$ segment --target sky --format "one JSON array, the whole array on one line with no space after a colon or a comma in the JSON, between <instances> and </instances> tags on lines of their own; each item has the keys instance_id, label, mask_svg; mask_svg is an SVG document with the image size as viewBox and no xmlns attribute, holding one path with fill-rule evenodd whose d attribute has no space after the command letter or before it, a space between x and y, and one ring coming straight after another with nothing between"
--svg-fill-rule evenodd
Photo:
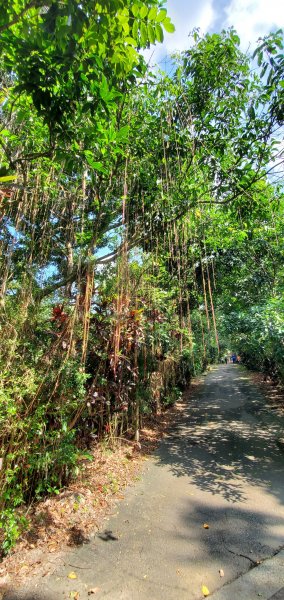
<instances>
[{"instance_id":1,"label":"sky","mask_svg":"<svg viewBox=\"0 0 284 600\"><path fill-rule=\"evenodd\" d=\"M145 58L151 65L158 64L162 70L166 68L166 57L174 52L183 50L189 47L188 35L192 29L198 27L202 33L218 32L232 26L236 29L241 41L241 47L243 51L254 50L258 38L278 29L284 27L284 0L168 0L165 6L176 28L175 34L165 34L164 44L158 44L145 53Z\"/></svg>"}]
</instances>

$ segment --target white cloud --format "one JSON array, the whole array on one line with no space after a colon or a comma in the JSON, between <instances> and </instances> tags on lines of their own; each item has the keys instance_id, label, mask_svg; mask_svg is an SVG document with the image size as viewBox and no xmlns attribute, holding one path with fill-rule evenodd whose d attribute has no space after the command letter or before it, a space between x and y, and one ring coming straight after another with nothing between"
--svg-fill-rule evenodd
<instances>
[{"instance_id":1,"label":"white cloud","mask_svg":"<svg viewBox=\"0 0 284 600\"><path fill-rule=\"evenodd\" d=\"M200 28L202 32L206 32L213 21L214 15L212 0L203 0L197 4L198 3L189 2L185 3L184 0L168 0L167 5L168 13L176 27L176 30L174 34L165 34L165 45L169 53L178 50L183 50L188 48L188 36L192 29L198 27Z\"/></svg>"},{"instance_id":2,"label":"white cloud","mask_svg":"<svg viewBox=\"0 0 284 600\"><path fill-rule=\"evenodd\" d=\"M280 0L232 0L225 9L226 19L224 23L224 27L233 26L237 31L241 39L241 43L242 49L246 51L251 44L253 50L257 39L267 34L271 31L284 27L284 2Z\"/></svg>"},{"instance_id":3,"label":"white cloud","mask_svg":"<svg viewBox=\"0 0 284 600\"><path fill-rule=\"evenodd\" d=\"M187 49L190 44L188 37L193 28L199 27L203 33L207 32L214 20L213 0L199 0L199 2L184 0L168 0L166 7L169 15L174 23L176 30L173 34L164 33L164 44L159 44L143 53L146 60L153 64L163 60L164 57L176 51L181 51Z\"/></svg>"},{"instance_id":4,"label":"white cloud","mask_svg":"<svg viewBox=\"0 0 284 600\"><path fill-rule=\"evenodd\" d=\"M190 45L189 34L194 28L200 28L202 33L217 31L233 26L237 31L241 39L241 50L245 51L250 47L254 49L258 38L263 36L274 30L284 27L284 0L198 0L167 0L166 7L176 29L174 34L165 33L164 43L153 46L148 50L143 52L146 61L153 65L157 63L162 69L166 69L166 57L176 51L186 50Z\"/></svg>"},{"instance_id":5,"label":"white cloud","mask_svg":"<svg viewBox=\"0 0 284 600\"><path fill-rule=\"evenodd\" d=\"M198 17L198 21L195 27L199 27L203 33L207 32L214 21L215 16L212 3L211 1L208 1L201 9L200 13Z\"/></svg>"}]
</instances>

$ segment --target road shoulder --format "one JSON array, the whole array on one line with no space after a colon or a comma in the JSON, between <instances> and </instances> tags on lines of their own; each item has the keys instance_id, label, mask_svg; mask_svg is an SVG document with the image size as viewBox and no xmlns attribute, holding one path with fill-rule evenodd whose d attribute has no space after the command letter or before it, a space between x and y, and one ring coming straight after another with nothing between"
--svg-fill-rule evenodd
<instances>
[{"instance_id":1,"label":"road shoulder","mask_svg":"<svg viewBox=\"0 0 284 600\"><path fill-rule=\"evenodd\" d=\"M284 549L283 549L273 557L264 561L258 566L257 566L211 595L212 600L231 600L235 599L248 600L284 600Z\"/></svg>"}]
</instances>

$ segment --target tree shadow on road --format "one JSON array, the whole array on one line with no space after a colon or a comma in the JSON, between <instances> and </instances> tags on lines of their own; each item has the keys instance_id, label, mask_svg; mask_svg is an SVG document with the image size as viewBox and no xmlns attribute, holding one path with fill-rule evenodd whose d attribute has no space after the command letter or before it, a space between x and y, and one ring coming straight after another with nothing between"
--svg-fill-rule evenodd
<instances>
[{"instance_id":1,"label":"tree shadow on road","mask_svg":"<svg viewBox=\"0 0 284 600\"><path fill-rule=\"evenodd\" d=\"M186 475L202 490L220 495L230 502L244 502L246 498L246 485L260 486L270 490L281 499L284 495L283 469L284 465L284 453L277 444L277 432L279 428L279 418L268 415L266 421L264 400L251 385L247 377L238 371L231 373L227 382L218 371L211 379L211 385L205 385L186 406L180 420L160 447L158 454L158 463L169 465L170 471L178 477Z\"/></svg>"},{"instance_id":2,"label":"tree shadow on road","mask_svg":"<svg viewBox=\"0 0 284 600\"><path fill-rule=\"evenodd\" d=\"M182 520L184 524L184 529L179 531L176 535L181 538L190 536L193 546L196 538L196 546L204 556L204 546L211 560L218 560L221 555L228 564L237 558L242 565L248 569L254 567L262 560L272 555L282 548L284 543L283 537L284 517L280 515L271 515L264 510L257 509L255 511L234 505L222 506L211 506L209 502L201 505L197 499L191 498L182 513ZM208 529L204 529L203 525L205 522L210 524ZM195 558L198 563L198 555L196 554ZM191 527L194 522L196 527Z\"/></svg>"}]
</instances>

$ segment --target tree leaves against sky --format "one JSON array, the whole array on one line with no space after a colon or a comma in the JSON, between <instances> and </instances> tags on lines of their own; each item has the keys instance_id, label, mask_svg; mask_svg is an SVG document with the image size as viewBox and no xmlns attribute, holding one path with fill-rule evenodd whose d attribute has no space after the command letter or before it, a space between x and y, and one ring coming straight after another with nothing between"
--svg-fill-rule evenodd
<instances>
[{"instance_id":1,"label":"tree leaves against sky","mask_svg":"<svg viewBox=\"0 0 284 600\"><path fill-rule=\"evenodd\" d=\"M174 30L162 2L119 0L3 3L0 23L1 121L0 140L1 276L1 454L2 522L6 532L5 551L9 550L24 524L14 511L17 506L58 490L76 470L80 448L103 435L118 436L131 429L137 440L142 416L176 400L189 378L234 346L249 364L255 358L260 369L268 359L279 377L283 377L283 319L279 316L283 286L283 192L280 179L283 159L279 143L283 116L283 40L279 31L260 43L256 54L262 73L239 51L239 40L234 30L201 37L195 31L191 48L174 59L173 75L148 73L140 50L163 40L163 31Z\"/></svg>"}]
</instances>

